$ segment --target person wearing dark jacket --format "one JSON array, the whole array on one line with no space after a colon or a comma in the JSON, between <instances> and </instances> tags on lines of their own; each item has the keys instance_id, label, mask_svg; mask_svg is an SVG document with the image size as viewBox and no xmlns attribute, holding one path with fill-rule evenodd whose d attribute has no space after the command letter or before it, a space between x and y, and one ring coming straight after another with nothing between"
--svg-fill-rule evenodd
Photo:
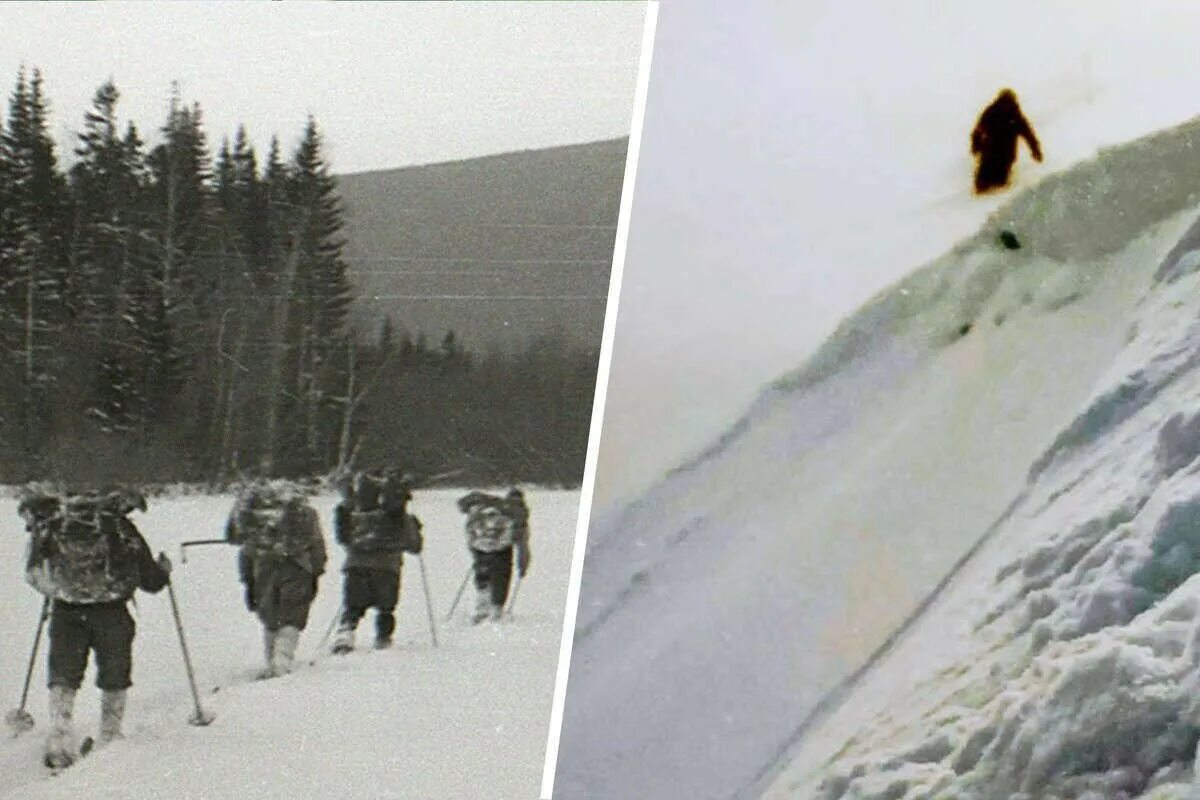
<instances>
[{"instance_id":1,"label":"person wearing dark jacket","mask_svg":"<svg viewBox=\"0 0 1200 800\"><path fill-rule=\"evenodd\" d=\"M382 649L391 646L395 625L395 609L399 600L404 553L421 554L423 547L420 520L407 512L404 505L410 497L407 489L401 489L392 503L380 503L376 498L386 493L378 490L383 480L360 474L354 483L346 487L344 500L334 509L335 540L345 548L342 613L333 646L334 653L347 653L353 650L357 625L369 609L375 609L375 648Z\"/></svg>"},{"instance_id":2,"label":"person wearing dark jacket","mask_svg":"<svg viewBox=\"0 0 1200 800\"><path fill-rule=\"evenodd\" d=\"M327 554L318 515L300 491L285 481L254 487L238 501L227 525L225 538L242 546L238 558L238 575L243 586L246 608L258 616L263 628L266 668L260 673L259 678L279 677L291 671L300 635L307 625L310 607L317 594L320 576L325 572Z\"/></svg>"},{"instance_id":3,"label":"person wearing dark jacket","mask_svg":"<svg viewBox=\"0 0 1200 800\"><path fill-rule=\"evenodd\" d=\"M132 646L136 626L126 607L137 589L156 594L167 585L172 564L164 553L155 560L145 539L127 516L134 510L146 510L145 498L134 492L114 492L104 496L56 496L41 494L24 499L19 508L31 535L26 570L27 581L50 600L48 675L50 726L44 759L47 766L58 769L69 765L79 756L72 723L75 699L86 670L89 652L96 656L96 685L101 691L100 745L121 738L127 691L132 685Z\"/></svg>"}]
</instances>

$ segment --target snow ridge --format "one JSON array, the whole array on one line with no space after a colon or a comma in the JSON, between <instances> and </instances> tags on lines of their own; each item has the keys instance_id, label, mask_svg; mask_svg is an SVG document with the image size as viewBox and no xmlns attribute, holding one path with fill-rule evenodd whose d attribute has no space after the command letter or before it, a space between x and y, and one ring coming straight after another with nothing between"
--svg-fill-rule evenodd
<instances>
[{"instance_id":1,"label":"snow ridge","mask_svg":"<svg viewBox=\"0 0 1200 800\"><path fill-rule=\"evenodd\" d=\"M874 378L862 394L886 392L914 371L931 353L953 344L981 320L984 309L1000 300L993 322L998 325L1025 306L1036 304L1041 310L1054 311L1076 301L1097 280L1096 261L1122 249L1139 234L1194 202L1200 191L1200 123L1200 117L1170 129L1108 150L1059 174L1050 175L997 210L978 233L876 297L842 323L805 365L771 383L746 413L705 450L672 470L643 497L615 512L597 518L597 534L590 537L585 571L594 571L605 562L604 549L612 532L659 527L646 524L664 504L670 505L674 487L680 480L703 480L709 467L782 405L803 402L840 411L818 434L803 437L807 445L832 435L854 423L856 403L806 397L831 380L862 370ZM577 639L585 638L631 595L665 553L643 562L597 615L577 628ZM1135 384L1121 389L1109 404L1098 403L1092 415L1128 412L1125 395L1138 390ZM1164 280L1178 278L1179 264L1200 266L1200 253L1189 262L1187 250L1163 261ZM1043 459L1097 427L1096 420L1082 418ZM1019 231L1025 246L1018 257L1006 251L996 242L1000 231ZM903 351L902 367L880 375L879 361L894 363L896 359L871 359L883 352ZM679 542L700 519L672 523ZM1200 248L1199 222L1180 243L1195 239Z\"/></svg>"},{"instance_id":2,"label":"snow ridge","mask_svg":"<svg viewBox=\"0 0 1200 800\"><path fill-rule=\"evenodd\" d=\"M930 623L986 563L988 582L1011 560L988 561L1038 509L1058 509L1089 477L1067 468L1112 445L1111 427L1124 430L1173 395L1192 373L1188 326L1200 315L1173 312L1171 324L1146 311L1167 296L1189 307L1190 255L1178 250L1169 269L1164 258L1197 217L1199 120L1118 148L1031 187L995 213L978 233L870 302L846 322L805 366L768 387L731 433L620 512L595 519L585 567L556 791L563 797L751 798L761 785L799 786L791 765L859 705L862 687L921 641L950 667L966 646L943 648ZM865 745L847 748L827 776L866 770L852 791L864 791L879 760ZM1093 600L1095 619L1128 617L1157 590L1142 587L1108 612L1100 595ZM1059 522L1055 534L1077 529L1093 516L1118 520L1137 509L1117 502L1109 512ZM925 771L936 768L944 745L911 742ZM1173 428L1173 460L1187 459L1188 416ZM693 763L686 775L666 775L654 764ZM1010 251L997 240L1002 230L1015 232L1023 247ZM1003 611L979 632L990 638L1010 619ZM1172 579L1150 569L1140 583L1166 587ZM977 605L1013 594L990 586ZM814 797L812 788L780 793L780 797ZM968 630L995 609L977 608ZM909 800L930 796L914 781ZM632 738L604 736L614 729L634 731ZM1046 461L1035 480L1029 467L1041 457ZM1027 601L1012 599L1012 614Z\"/></svg>"},{"instance_id":3,"label":"snow ridge","mask_svg":"<svg viewBox=\"0 0 1200 800\"><path fill-rule=\"evenodd\" d=\"M972 639L907 698L908 709L893 709L857 734L821 772L823 779L810 795L825 800L1000 800L1004 798L1183 798L1200 734L1200 710L1196 703L1200 665L1200 417L1200 307L1194 225L1159 267L1125 346L1091 399L1030 468L1027 486L973 565L976 574L956 581L906 644L910 649L934 640L932 629L957 613L969 615ZM804 796L801 783L780 781L768 796Z\"/></svg>"}]
</instances>

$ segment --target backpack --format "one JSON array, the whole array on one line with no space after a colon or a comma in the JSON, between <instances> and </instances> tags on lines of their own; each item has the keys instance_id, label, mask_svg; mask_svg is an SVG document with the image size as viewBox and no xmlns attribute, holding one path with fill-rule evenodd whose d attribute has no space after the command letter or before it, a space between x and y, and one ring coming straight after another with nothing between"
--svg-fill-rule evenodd
<instances>
[{"instance_id":1,"label":"backpack","mask_svg":"<svg viewBox=\"0 0 1200 800\"><path fill-rule=\"evenodd\" d=\"M264 487L253 487L237 501L226 537L230 543L240 545L247 554L253 557L270 556L288 558L300 555L310 547L312 533L304 518L307 507L302 498L272 486Z\"/></svg>"},{"instance_id":2,"label":"backpack","mask_svg":"<svg viewBox=\"0 0 1200 800\"><path fill-rule=\"evenodd\" d=\"M339 511L342 521L338 539L353 550L362 553L414 551L418 550L419 522L405 511L411 494L400 478L392 473L373 474L364 470L355 474L343 487L343 503Z\"/></svg>"},{"instance_id":3,"label":"backpack","mask_svg":"<svg viewBox=\"0 0 1200 800\"><path fill-rule=\"evenodd\" d=\"M468 543L470 549L482 552L498 552L513 546L515 539L515 524L513 519L506 513L500 503L481 503L471 506L466 524Z\"/></svg>"},{"instance_id":4,"label":"backpack","mask_svg":"<svg viewBox=\"0 0 1200 800\"><path fill-rule=\"evenodd\" d=\"M371 512L380 510L400 514L406 510L407 503L411 498L411 493L401 478L391 473L375 474L363 471L356 474L346 498L351 508L359 512Z\"/></svg>"},{"instance_id":5,"label":"backpack","mask_svg":"<svg viewBox=\"0 0 1200 800\"><path fill-rule=\"evenodd\" d=\"M382 510L375 511L350 511L347 518L349 547L355 551L365 553L379 552L396 553L406 551L417 551L419 547L420 523L415 517L406 513L402 515L390 514Z\"/></svg>"},{"instance_id":6,"label":"backpack","mask_svg":"<svg viewBox=\"0 0 1200 800\"><path fill-rule=\"evenodd\" d=\"M141 583L138 555L143 543L133 524L125 516L114 497L74 496L41 503L40 508L29 517L30 544L26 572L26 580L49 597L71 603L97 603L128 599Z\"/></svg>"}]
</instances>

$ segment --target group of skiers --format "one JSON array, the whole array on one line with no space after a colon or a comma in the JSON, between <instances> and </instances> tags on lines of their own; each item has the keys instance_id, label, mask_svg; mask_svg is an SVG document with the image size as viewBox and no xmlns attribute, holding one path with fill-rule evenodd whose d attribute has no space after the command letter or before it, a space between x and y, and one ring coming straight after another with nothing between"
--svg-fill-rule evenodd
<instances>
[{"instance_id":1,"label":"group of skiers","mask_svg":"<svg viewBox=\"0 0 1200 800\"><path fill-rule=\"evenodd\" d=\"M135 624L126 607L138 589L155 594L169 585L172 563L164 553L156 559L128 514L148 507L142 493L121 489L83 493L29 490L18 507L29 534L26 580L45 597L42 619L49 618L48 682L50 726L43 762L53 770L68 766L93 745L89 737L77 743L72 724L75 696L82 683L90 650L95 655L98 687L102 693L98 745L120 739L127 691L131 685L131 659ZM319 517L304 489L286 480L253 481L238 497L226 525L225 542L239 546L237 569L247 609L256 615L263 628L265 665L258 677L271 678L289 673L328 559ZM420 555L424 546L421 521L406 509L412 495L409 483L397 469L355 472L341 483L342 500L334 510L334 538L345 550L341 604L332 651L341 654L353 651L356 627L369 610L375 609L374 647L387 648L392 642L405 552ZM519 488L502 497L475 491L460 498L477 597L472 623L502 618L515 562L522 578L530 567L529 509Z\"/></svg>"}]
</instances>

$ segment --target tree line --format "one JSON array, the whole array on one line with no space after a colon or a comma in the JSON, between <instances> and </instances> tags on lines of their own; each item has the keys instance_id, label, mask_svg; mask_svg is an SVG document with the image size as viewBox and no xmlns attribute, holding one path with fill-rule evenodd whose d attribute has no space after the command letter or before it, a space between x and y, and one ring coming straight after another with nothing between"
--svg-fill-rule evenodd
<instances>
[{"instance_id":1,"label":"tree line","mask_svg":"<svg viewBox=\"0 0 1200 800\"><path fill-rule=\"evenodd\" d=\"M211 154L199 105L185 103L176 87L152 147L133 123L118 119L119 91L110 80L98 88L81 122L69 167L62 166L48 127L48 104L40 72L20 70L0 124L0 438L0 482L37 480L225 483L248 475L321 476L351 467L398 463L420 475L454 475L464 480L577 484L582 472L599 353L570 348L563 337L542 337L516 353L468 351L451 330L434 346L423 333L400 332L392 318L364 337L350 323L354 292L343 253L344 213L316 120L309 117L294 151L285 156L276 137L261 158L242 127Z\"/></svg>"}]
</instances>

